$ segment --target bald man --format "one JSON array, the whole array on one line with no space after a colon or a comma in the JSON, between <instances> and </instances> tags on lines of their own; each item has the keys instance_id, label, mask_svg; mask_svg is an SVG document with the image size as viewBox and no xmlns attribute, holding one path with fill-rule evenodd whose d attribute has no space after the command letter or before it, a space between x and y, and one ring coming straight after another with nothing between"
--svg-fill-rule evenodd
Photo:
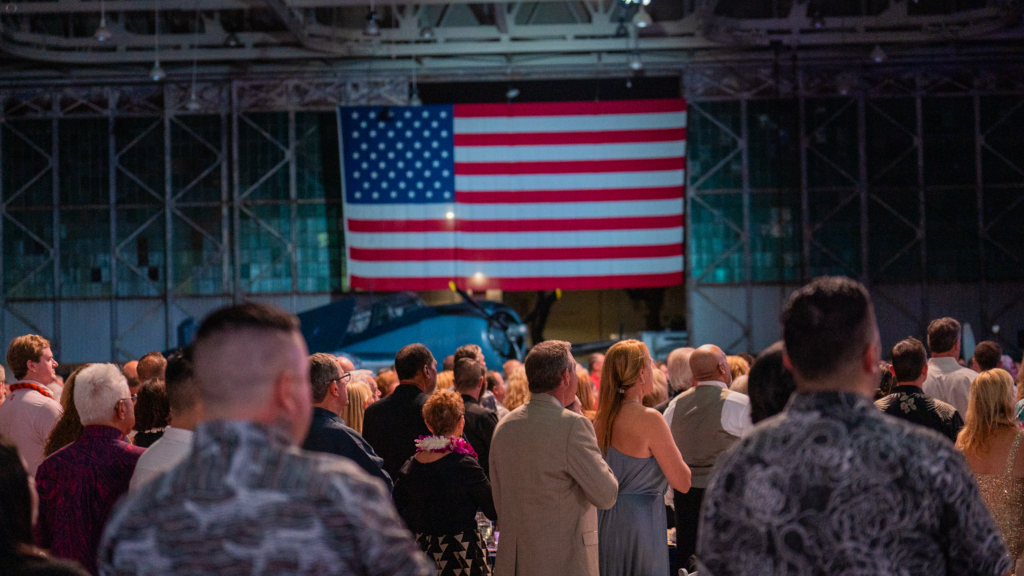
<instances>
[{"instance_id":1,"label":"bald man","mask_svg":"<svg viewBox=\"0 0 1024 576\"><path fill-rule=\"evenodd\" d=\"M139 381L137 372L138 360L132 360L124 365L122 369L122 373L125 377L128 383L129 389L132 394L138 393L142 383Z\"/></svg>"},{"instance_id":2,"label":"bald man","mask_svg":"<svg viewBox=\"0 0 1024 576\"><path fill-rule=\"evenodd\" d=\"M687 494L676 493L674 497L677 533L677 551L678 565L692 570L690 559L696 549L698 521L704 494L718 458L737 440L748 432L751 425L748 396L728 390L732 380L726 355L718 346L704 344L690 354L688 363L693 386L672 400L664 415L684 460L692 472L692 487Z\"/></svg>"}]
</instances>

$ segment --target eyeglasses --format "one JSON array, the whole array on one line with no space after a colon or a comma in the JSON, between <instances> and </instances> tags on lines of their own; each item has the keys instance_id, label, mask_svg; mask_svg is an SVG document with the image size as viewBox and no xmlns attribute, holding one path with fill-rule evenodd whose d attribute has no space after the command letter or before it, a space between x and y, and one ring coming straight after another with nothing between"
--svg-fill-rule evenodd
<instances>
[{"instance_id":1,"label":"eyeglasses","mask_svg":"<svg viewBox=\"0 0 1024 576\"><path fill-rule=\"evenodd\" d=\"M337 378L332 380L328 382L328 386L332 383L336 382L340 385L341 384L347 383L351 381L352 373L347 371Z\"/></svg>"},{"instance_id":2,"label":"eyeglasses","mask_svg":"<svg viewBox=\"0 0 1024 576\"><path fill-rule=\"evenodd\" d=\"M137 403L138 395L139 394L130 394L132 395L128 398L123 398L118 401L118 403L128 400L133 404L133 406Z\"/></svg>"}]
</instances>

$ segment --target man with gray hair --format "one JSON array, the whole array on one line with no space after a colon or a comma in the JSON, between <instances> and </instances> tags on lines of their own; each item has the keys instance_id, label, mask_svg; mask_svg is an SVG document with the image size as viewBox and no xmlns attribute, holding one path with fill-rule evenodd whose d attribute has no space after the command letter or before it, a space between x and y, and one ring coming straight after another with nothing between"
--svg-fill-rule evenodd
<instances>
[{"instance_id":1,"label":"man with gray hair","mask_svg":"<svg viewBox=\"0 0 1024 576\"><path fill-rule=\"evenodd\" d=\"M302 447L306 450L335 454L350 459L369 474L382 480L390 491L392 487L392 479L383 469L383 459L376 455L370 445L353 429L346 425L340 415L348 403L347 385L352 375L351 370L339 374L339 364L332 355L324 353L318 353L309 356L310 372L310 381L312 386L313 408L312 424Z\"/></svg>"},{"instance_id":2,"label":"man with gray hair","mask_svg":"<svg viewBox=\"0 0 1024 576\"><path fill-rule=\"evenodd\" d=\"M215 311L204 320L195 335L193 359L203 405L203 419L194 431L193 450L179 466L130 494L110 518L100 546L100 574L108 576L134 574L249 574L405 576L426 576L431 572L420 549L402 524L383 485L346 458L296 449L309 430L312 410L308 352L295 316L268 305L248 303Z\"/></svg>"},{"instance_id":3,"label":"man with gray hair","mask_svg":"<svg viewBox=\"0 0 1024 576\"><path fill-rule=\"evenodd\" d=\"M84 428L80 438L44 460L36 472L36 482L40 501L37 531L41 545L55 556L77 561L94 575L97 570L96 551L104 525L118 498L127 491L137 462L145 449L131 445L126 436L135 424L134 408L135 396L130 394L126 380L117 366L112 364L94 364L79 372L75 382L74 401Z\"/></svg>"},{"instance_id":4,"label":"man with gray hair","mask_svg":"<svg viewBox=\"0 0 1024 576\"><path fill-rule=\"evenodd\" d=\"M925 394L952 405L962 415L966 415L971 386L978 373L959 364L957 360L961 352L961 325L955 318L945 317L931 321L927 329L927 342L931 352L931 358L928 362L927 377L921 386Z\"/></svg>"},{"instance_id":5,"label":"man with gray hair","mask_svg":"<svg viewBox=\"0 0 1024 576\"><path fill-rule=\"evenodd\" d=\"M669 384L668 389L668 400L657 405L655 409L664 414L668 407L670 402L678 395L692 387L692 372L689 366L689 359L694 350L692 347L685 347L672 350L669 354L666 360Z\"/></svg>"}]
</instances>

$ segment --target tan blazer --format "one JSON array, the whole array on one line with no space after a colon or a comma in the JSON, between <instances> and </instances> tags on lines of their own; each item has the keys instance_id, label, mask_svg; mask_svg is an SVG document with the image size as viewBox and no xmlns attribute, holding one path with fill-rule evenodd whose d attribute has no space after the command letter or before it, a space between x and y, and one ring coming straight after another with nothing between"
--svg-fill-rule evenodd
<instances>
[{"instance_id":1,"label":"tan blazer","mask_svg":"<svg viewBox=\"0 0 1024 576\"><path fill-rule=\"evenodd\" d=\"M500 533L494 576L599 576L597 507L607 509L613 506L617 498L618 482L601 455L593 427L588 419L564 408L552 395L534 394L530 402L514 410L499 423L494 433L490 455L491 482Z\"/></svg>"}]
</instances>

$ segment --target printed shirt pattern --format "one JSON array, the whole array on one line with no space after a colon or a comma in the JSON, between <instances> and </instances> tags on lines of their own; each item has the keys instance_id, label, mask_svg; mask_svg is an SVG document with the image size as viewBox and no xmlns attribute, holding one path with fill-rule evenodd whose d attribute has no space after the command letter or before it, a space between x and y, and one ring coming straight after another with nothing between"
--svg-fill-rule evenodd
<instances>
[{"instance_id":1,"label":"printed shirt pattern","mask_svg":"<svg viewBox=\"0 0 1024 576\"><path fill-rule=\"evenodd\" d=\"M100 548L100 573L107 576L134 574L188 575L212 574L289 575L295 574L428 576L430 566L409 532L404 528L382 484L370 478L351 461L332 455L307 452L291 446L286 435L270 427L242 421L202 423L196 430L192 452L180 465L129 495L115 511L105 531Z\"/></svg>"},{"instance_id":2,"label":"printed shirt pattern","mask_svg":"<svg viewBox=\"0 0 1024 576\"><path fill-rule=\"evenodd\" d=\"M784 412L758 425L750 436L736 444L719 462L705 498L697 554L701 563L700 574L718 576L747 574L805 576L824 574L839 576L858 574L1004 575L1014 567L964 458L947 439L918 426L882 415L865 397L846 393L795 394Z\"/></svg>"},{"instance_id":3,"label":"printed shirt pattern","mask_svg":"<svg viewBox=\"0 0 1024 576\"><path fill-rule=\"evenodd\" d=\"M964 424L962 417L952 405L925 395L920 387L905 385L894 387L889 395L874 403L883 413L900 418L931 429L945 436L955 443L957 436Z\"/></svg>"}]
</instances>

